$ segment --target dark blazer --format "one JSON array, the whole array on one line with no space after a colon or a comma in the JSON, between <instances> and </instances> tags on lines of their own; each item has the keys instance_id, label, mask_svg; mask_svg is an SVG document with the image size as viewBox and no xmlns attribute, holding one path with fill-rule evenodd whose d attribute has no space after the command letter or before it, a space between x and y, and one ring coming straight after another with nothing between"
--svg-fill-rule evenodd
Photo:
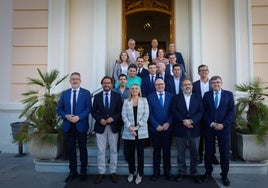
<instances>
[{"instance_id":1,"label":"dark blazer","mask_svg":"<svg viewBox=\"0 0 268 188\"><path fill-rule=\"evenodd\" d=\"M151 84L150 75L146 75L148 76L144 76L142 79L142 88L141 86L142 95L143 97L147 97L150 94L156 91L154 84ZM157 74L156 76L155 74L155 81L158 77Z\"/></svg>"},{"instance_id":2,"label":"dark blazer","mask_svg":"<svg viewBox=\"0 0 268 188\"><path fill-rule=\"evenodd\" d=\"M205 111L204 116L206 122L205 131L214 131L218 134L224 135L226 134L230 134L231 130L231 125L234 118L235 113L234 102L234 98L232 92L226 90L222 90L221 93L220 103L217 109L215 108L214 101L214 95L213 91L206 92L203 98L204 108ZM215 122L220 123L224 125L224 129L220 131L215 130L212 128L210 126L212 122Z\"/></svg>"},{"instance_id":3,"label":"dark blazer","mask_svg":"<svg viewBox=\"0 0 268 188\"><path fill-rule=\"evenodd\" d=\"M90 93L87 89L80 88L77 100L75 109L76 113L79 117L80 120L76 123L77 129L80 132L87 131L89 127L88 118L89 115L91 111L91 98ZM63 120L63 125L62 123L63 130L64 132L68 132L69 128L70 128L71 122L66 119L65 116L67 114L71 114L71 104L70 102L72 89L70 89L63 91L63 92L60 99L58 103L57 111Z\"/></svg>"},{"instance_id":4,"label":"dark blazer","mask_svg":"<svg viewBox=\"0 0 268 188\"><path fill-rule=\"evenodd\" d=\"M138 76L141 78L143 78L145 76L149 75L149 71L147 69L143 68L142 69L142 70L140 74L138 72L137 75Z\"/></svg>"},{"instance_id":5,"label":"dark blazer","mask_svg":"<svg viewBox=\"0 0 268 188\"><path fill-rule=\"evenodd\" d=\"M152 62L153 62L152 59L153 61L152 54L152 48L150 48L147 52L149 56L149 60L147 61Z\"/></svg>"},{"instance_id":6,"label":"dark blazer","mask_svg":"<svg viewBox=\"0 0 268 188\"><path fill-rule=\"evenodd\" d=\"M173 130L174 136L181 137L186 137L189 130L190 132L190 137L196 137L200 136L201 132L201 128L200 127L199 122L203 115L204 110L203 105L202 99L200 95L193 93L192 94L190 99L189 112L187 109L186 104L183 93L174 96L172 106L172 113L174 118L173 125ZM190 129L186 128L183 124L182 121L185 119L192 119L194 128Z\"/></svg>"},{"instance_id":7,"label":"dark blazer","mask_svg":"<svg viewBox=\"0 0 268 188\"><path fill-rule=\"evenodd\" d=\"M103 100L103 91L99 92L94 98L92 113L93 118L96 120L94 130L97 133L101 134L104 132L105 128L105 126L101 125L100 122L101 119L107 119L110 117L112 117L114 121L110 124L113 132L116 133L120 130L121 122L120 124L122 105L122 100L120 94L114 91L111 91L110 105L110 109L108 110L104 107Z\"/></svg>"},{"instance_id":8,"label":"dark blazer","mask_svg":"<svg viewBox=\"0 0 268 188\"><path fill-rule=\"evenodd\" d=\"M149 116L149 130L152 131L156 132L156 128L160 125L162 125L165 123L169 123L170 125L172 124L173 120L173 117L171 111L171 107L173 95L171 93L167 92L165 92L165 96L164 105L162 108L157 94L157 92L154 92L147 97L150 111ZM170 126L168 130L166 130L170 132L172 128Z\"/></svg>"},{"instance_id":9,"label":"dark blazer","mask_svg":"<svg viewBox=\"0 0 268 188\"><path fill-rule=\"evenodd\" d=\"M194 82L193 85L193 92L199 94L201 96L202 96L201 93L200 80L198 80ZM209 86L209 91L213 90L212 89L210 85Z\"/></svg>"},{"instance_id":10,"label":"dark blazer","mask_svg":"<svg viewBox=\"0 0 268 188\"><path fill-rule=\"evenodd\" d=\"M174 82L174 77L170 77L169 79L165 80L166 85L165 90L166 91L172 93L174 95L176 95L175 83ZM179 93L183 92L182 91L181 88L182 82L184 78L185 77L181 76L180 79Z\"/></svg>"},{"instance_id":11,"label":"dark blazer","mask_svg":"<svg viewBox=\"0 0 268 188\"><path fill-rule=\"evenodd\" d=\"M186 69L184 61L181 53L179 52L175 52L176 60L176 62L182 66L183 70L183 72L186 72ZM165 57L168 59L169 59L170 53L167 53Z\"/></svg>"}]
</instances>

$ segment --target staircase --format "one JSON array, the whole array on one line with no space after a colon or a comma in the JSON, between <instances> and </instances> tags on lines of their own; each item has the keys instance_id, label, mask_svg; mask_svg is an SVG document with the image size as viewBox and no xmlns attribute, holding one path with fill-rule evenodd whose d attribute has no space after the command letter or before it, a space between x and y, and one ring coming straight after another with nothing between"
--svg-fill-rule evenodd
<instances>
[{"instance_id":1,"label":"staircase","mask_svg":"<svg viewBox=\"0 0 268 188\"><path fill-rule=\"evenodd\" d=\"M256 162L246 162L235 160L237 161L231 160L230 163L230 169L229 174L267 174L267 170L268 162L264 162L260 163ZM50 160L44 160L34 159L35 170L38 172L47 173L69 173L69 166L68 161L60 159ZM96 139L94 135L89 138L88 143L88 174L98 174L97 165L97 153L98 151L96 143ZM144 175L153 175L153 162L152 155L153 151L152 147L146 147L144 153ZM119 153L118 159L118 163L117 174L122 175L128 175L128 165L123 156L123 150L122 146L121 147ZM177 161L176 156L177 158L177 152L176 148L174 144L172 144L171 151L171 173L176 175L178 171ZM106 154L107 158L106 169L106 173L109 173L109 165L108 161L109 157L109 148L108 146ZM203 163L198 165L198 172L202 175L205 171ZM219 164L218 166L214 166L213 174L218 174L221 172ZM187 170L189 173L189 153L187 153ZM216 155L219 160L220 158L218 152ZM120 144L123 145L123 141L122 140ZM79 156L77 161L79 162ZM79 166L78 169L79 172Z\"/></svg>"}]
</instances>

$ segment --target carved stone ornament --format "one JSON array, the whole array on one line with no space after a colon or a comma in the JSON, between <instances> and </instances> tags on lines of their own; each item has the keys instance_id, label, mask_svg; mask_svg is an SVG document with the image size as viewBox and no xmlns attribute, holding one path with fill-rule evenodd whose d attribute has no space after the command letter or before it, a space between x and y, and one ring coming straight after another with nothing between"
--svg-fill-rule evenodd
<instances>
[{"instance_id":1,"label":"carved stone ornament","mask_svg":"<svg viewBox=\"0 0 268 188\"><path fill-rule=\"evenodd\" d=\"M125 7L126 13L127 13L139 10L140 9L158 9L163 11L170 12L171 10L171 0L125 0Z\"/></svg>"}]
</instances>

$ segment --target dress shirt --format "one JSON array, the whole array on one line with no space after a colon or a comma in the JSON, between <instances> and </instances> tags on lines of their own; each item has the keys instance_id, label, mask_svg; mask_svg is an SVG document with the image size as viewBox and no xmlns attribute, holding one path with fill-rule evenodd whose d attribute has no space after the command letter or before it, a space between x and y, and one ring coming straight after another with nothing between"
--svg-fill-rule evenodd
<instances>
[{"instance_id":1,"label":"dress shirt","mask_svg":"<svg viewBox=\"0 0 268 188\"><path fill-rule=\"evenodd\" d=\"M156 58L157 56L157 49L155 50L152 49L151 52L152 60Z\"/></svg>"},{"instance_id":2,"label":"dress shirt","mask_svg":"<svg viewBox=\"0 0 268 188\"><path fill-rule=\"evenodd\" d=\"M205 92L209 91L209 81L208 81L205 83L200 80L200 86L202 99L203 97Z\"/></svg>"},{"instance_id":3,"label":"dress shirt","mask_svg":"<svg viewBox=\"0 0 268 188\"><path fill-rule=\"evenodd\" d=\"M174 82L175 86L176 94L179 94L180 88L180 76L179 78L175 78L174 76Z\"/></svg>"},{"instance_id":4,"label":"dress shirt","mask_svg":"<svg viewBox=\"0 0 268 188\"><path fill-rule=\"evenodd\" d=\"M191 95L187 96L188 95L184 95L185 103L186 103L187 111L189 111L189 108Z\"/></svg>"}]
</instances>

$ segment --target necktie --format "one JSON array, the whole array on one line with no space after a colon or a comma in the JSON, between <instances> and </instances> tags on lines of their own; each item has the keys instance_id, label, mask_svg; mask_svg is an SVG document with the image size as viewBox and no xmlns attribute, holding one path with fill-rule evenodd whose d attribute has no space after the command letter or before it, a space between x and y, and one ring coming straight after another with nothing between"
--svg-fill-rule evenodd
<instances>
[{"instance_id":1,"label":"necktie","mask_svg":"<svg viewBox=\"0 0 268 188\"><path fill-rule=\"evenodd\" d=\"M108 97L108 93L106 91L105 96L105 108L108 109L109 109L109 104Z\"/></svg>"},{"instance_id":2,"label":"necktie","mask_svg":"<svg viewBox=\"0 0 268 188\"><path fill-rule=\"evenodd\" d=\"M216 92L215 95L214 103L216 110L218 107L218 103L219 99L218 96L218 92Z\"/></svg>"},{"instance_id":3,"label":"necktie","mask_svg":"<svg viewBox=\"0 0 268 188\"><path fill-rule=\"evenodd\" d=\"M163 93L160 93L159 96L160 103L162 107L164 106L163 95Z\"/></svg>"},{"instance_id":4,"label":"necktie","mask_svg":"<svg viewBox=\"0 0 268 188\"><path fill-rule=\"evenodd\" d=\"M151 76L151 85L154 85L154 76Z\"/></svg>"},{"instance_id":5,"label":"necktie","mask_svg":"<svg viewBox=\"0 0 268 188\"><path fill-rule=\"evenodd\" d=\"M73 90L73 97L72 110L72 114L75 115L76 99L76 90Z\"/></svg>"},{"instance_id":6,"label":"necktie","mask_svg":"<svg viewBox=\"0 0 268 188\"><path fill-rule=\"evenodd\" d=\"M140 76L141 72L141 68L138 68L138 73Z\"/></svg>"}]
</instances>

